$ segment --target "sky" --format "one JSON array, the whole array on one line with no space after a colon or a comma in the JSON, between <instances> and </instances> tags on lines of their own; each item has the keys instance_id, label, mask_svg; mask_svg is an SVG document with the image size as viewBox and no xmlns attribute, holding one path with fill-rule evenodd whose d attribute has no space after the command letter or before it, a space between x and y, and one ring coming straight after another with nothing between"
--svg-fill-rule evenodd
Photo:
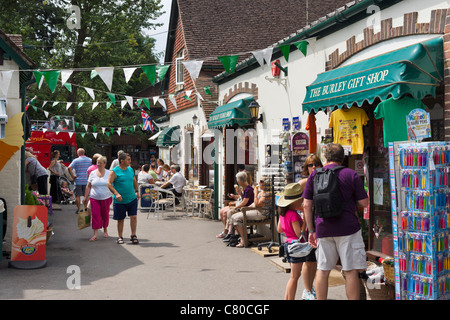
<instances>
[{"instance_id":1,"label":"sky","mask_svg":"<svg viewBox=\"0 0 450 320\"><path fill-rule=\"evenodd\" d=\"M172 0L162 0L161 3L163 7L162 11L166 11L166 13L159 17L156 21L156 23L163 22L163 26L158 28L155 30L146 30L146 34L156 39L156 53L160 53L165 51L166 45L168 25L169 24L170 12ZM164 59L164 54L160 56L160 63L163 63Z\"/></svg>"}]
</instances>

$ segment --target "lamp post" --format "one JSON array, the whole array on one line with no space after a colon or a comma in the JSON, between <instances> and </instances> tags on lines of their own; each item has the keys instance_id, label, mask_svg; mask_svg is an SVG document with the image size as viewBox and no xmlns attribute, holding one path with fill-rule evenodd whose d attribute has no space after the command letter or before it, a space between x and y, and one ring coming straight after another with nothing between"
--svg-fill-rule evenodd
<instances>
[{"instance_id":1,"label":"lamp post","mask_svg":"<svg viewBox=\"0 0 450 320\"><path fill-rule=\"evenodd\" d=\"M260 106L257 101L252 101L249 106L250 111L252 118L252 122L256 123L256 121L260 121L262 124L263 120L263 115L261 114L258 119L258 117Z\"/></svg>"}]
</instances>

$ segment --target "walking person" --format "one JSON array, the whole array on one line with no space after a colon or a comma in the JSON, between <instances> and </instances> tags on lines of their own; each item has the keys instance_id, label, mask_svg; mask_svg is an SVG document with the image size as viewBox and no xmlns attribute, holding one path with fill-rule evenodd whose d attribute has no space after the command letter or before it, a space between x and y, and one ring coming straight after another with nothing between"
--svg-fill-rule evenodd
<instances>
[{"instance_id":1,"label":"walking person","mask_svg":"<svg viewBox=\"0 0 450 320\"><path fill-rule=\"evenodd\" d=\"M314 268L316 264L315 250L312 250L306 257L293 257L289 256L287 247L291 242L299 239L303 233L304 238L299 240L306 243L307 239L305 224L301 216L298 212L303 210L303 200L302 195L304 188L304 184L293 183L287 185L282 195L277 202L278 210L280 216L277 227L278 233L284 233L286 237L284 248L285 255L291 267L290 278L286 286L285 296L285 300L295 300L299 277L302 276L305 289L302 296L302 300L316 300L314 293L313 285L314 277L311 277L310 270ZM308 269L304 270L306 265L310 265Z\"/></svg>"},{"instance_id":2,"label":"walking person","mask_svg":"<svg viewBox=\"0 0 450 320\"><path fill-rule=\"evenodd\" d=\"M109 169L110 171L115 167L119 165L119 161L117 157L116 159L113 160L111 164ZM121 154L125 152L123 150L119 150L117 153L118 158L120 155Z\"/></svg>"},{"instance_id":3,"label":"walking person","mask_svg":"<svg viewBox=\"0 0 450 320\"><path fill-rule=\"evenodd\" d=\"M54 150L51 155L52 159L52 160L48 168L50 172L50 194L52 198L52 203L60 203L61 201L62 195L60 194L60 190L58 187L58 177L63 176L63 171L61 163L61 160L59 160L60 155L60 151L58 150Z\"/></svg>"},{"instance_id":4,"label":"walking person","mask_svg":"<svg viewBox=\"0 0 450 320\"><path fill-rule=\"evenodd\" d=\"M303 193L304 203L304 211L309 232L309 241L312 246L317 248L317 262L316 287L318 300L327 300L328 288L328 280L330 272L336 265L339 257L345 276L346 295L349 300L358 300L360 295L360 289L359 272L367 268L366 257L360 224L356 215L356 206L368 207L369 201L361 179L353 169L343 168L336 171L342 206L339 216L325 218L320 216L316 206L313 214L314 198L314 177L318 174L318 170L314 171L308 179ZM320 171L329 170L341 164L344 159L344 148L338 144L328 144L325 151L326 164ZM313 219L315 215L315 224Z\"/></svg>"},{"instance_id":5,"label":"walking person","mask_svg":"<svg viewBox=\"0 0 450 320\"><path fill-rule=\"evenodd\" d=\"M75 200L77 207L76 213L80 212L81 206L81 202L80 200L81 196L84 196L87 183L87 170L92 165L92 161L89 157L85 156L85 149L81 148L77 150L77 158L72 161L68 169L71 176L74 180L75 190Z\"/></svg>"},{"instance_id":6,"label":"walking person","mask_svg":"<svg viewBox=\"0 0 450 320\"><path fill-rule=\"evenodd\" d=\"M138 244L139 242L136 234L137 224L137 211L139 196L138 184L135 177L134 170L130 167L131 159L129 153L123 153L118 157L119 165L113 168L109 175L108 184L108 188L113 194L113 211L114 209L113 219L117 221L118 237L117 244L124 244L123 236L124 220L127 214L130 218L130 222L131 234L130 239L133 244Z\"/></svg>"},{"instance_id":7,"label":"walking person","mask_svg":"<svg viewBox=\"0 0 450 320\"><path fill-rule=\"evenodd\" d=\"M85 207L90 200L92 228L94 230L94 234L90 241L94 241L98 240L98 230L103 228L103 235L105 238L109 237L107 229L109 225L109 213L112 200L112 194L108 187L108 180L110 172L109 170L105 169L107 161L106 157L100 155L97 158L97 169L91 172L88 178L88 182L85 193L84 203Z\"/></svg>"}]
</instances>

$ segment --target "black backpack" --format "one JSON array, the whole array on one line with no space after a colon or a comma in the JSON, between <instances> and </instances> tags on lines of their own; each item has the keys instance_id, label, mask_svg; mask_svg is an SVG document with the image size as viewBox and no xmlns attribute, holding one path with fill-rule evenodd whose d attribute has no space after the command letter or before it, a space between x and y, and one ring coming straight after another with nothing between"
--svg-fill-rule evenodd
<instances>
[{"instance_id":1,"label":"black backpack","mask_svg":"<svg viewBox=\"0 0 450 320\"><path fill-rule=\"evenodd\" d=\"M344 168L343 166L338 166L331 168L317 168L314 178L314 191L313 198L315 213L321 218L330 218L339 216L342 211L342 196L339 187L339 183L337 175L337 171Z\"/></svg>"}]
</instances>

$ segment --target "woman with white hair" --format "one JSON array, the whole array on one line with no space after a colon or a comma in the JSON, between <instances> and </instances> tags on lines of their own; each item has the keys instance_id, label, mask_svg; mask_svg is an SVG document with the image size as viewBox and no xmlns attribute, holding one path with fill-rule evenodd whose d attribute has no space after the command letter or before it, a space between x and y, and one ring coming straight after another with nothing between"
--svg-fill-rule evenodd
<instances>
[{"instance_id":1,"label":"woman with white hair","mask_svg":"<svg viewBox=\"0 0 450 320\"><path fill-rule=\"evenodd\" d=\"M242 189L242 201L234 206L225 207L221 210L221 217L224 224L224 232L218 235L217 237L221 238L223 237L224 242L228 242L232 238L233 234L229 233L228 232L232 223L231 219L232 215L240 211L242 207L250 206L254 200L254 191L252 187L248 182L248 178L246 172L240 172L236 174L237 183ZM229 208L225 211L224 209Z\"/></svg>"}]
</instances>

